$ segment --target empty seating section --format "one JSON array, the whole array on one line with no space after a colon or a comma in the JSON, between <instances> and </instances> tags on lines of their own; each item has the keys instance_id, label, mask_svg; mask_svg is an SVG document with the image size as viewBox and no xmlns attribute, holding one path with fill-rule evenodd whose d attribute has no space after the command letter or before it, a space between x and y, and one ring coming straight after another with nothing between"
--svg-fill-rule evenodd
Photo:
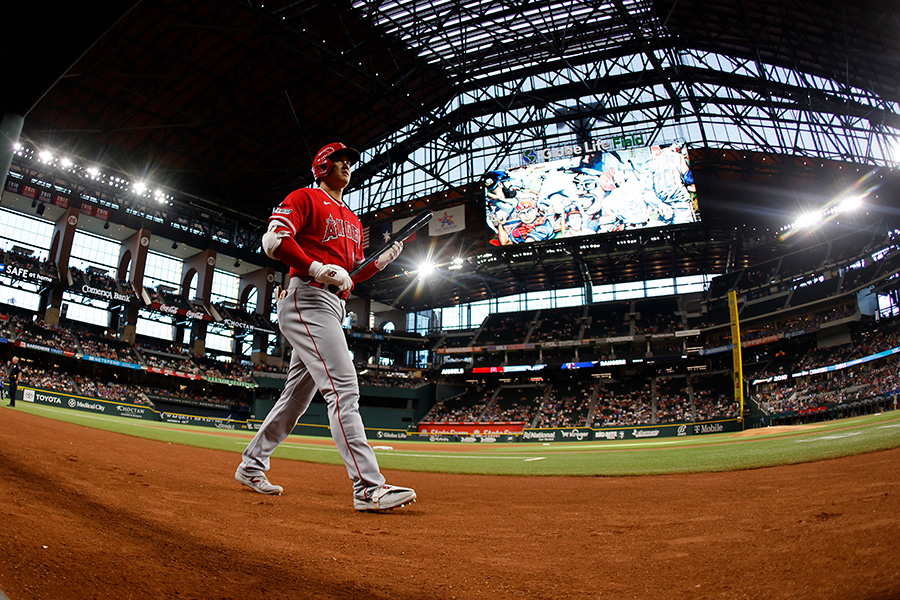
<instances>
[{"instance_id":1,"label":"empty seating section","mask_svg":"<svg viewBox=\"0 0 900 600\"><path fill-rule=\"evenodd\" d=\"M528 342L540 342L562 340L574 340L579 339L581 329L586 320L584 317L586 312L585 307L579 306L550 310L542 310Z\"/></svg>"}]
</instances>

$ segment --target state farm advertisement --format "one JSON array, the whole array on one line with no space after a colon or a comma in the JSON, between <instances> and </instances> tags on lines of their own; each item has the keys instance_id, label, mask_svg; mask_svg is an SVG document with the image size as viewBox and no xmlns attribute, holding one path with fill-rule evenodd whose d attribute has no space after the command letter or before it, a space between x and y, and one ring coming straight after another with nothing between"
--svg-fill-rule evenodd
<instances>
[{"instance_id":1,"label":"state farm advertisement","mask_svg":"<svg viewBox=\"0 0 900 600\"><path fill-rule=\"evenodd\" d=\"M523 422L482 422L478 423L468 422L419 422L418 427L418 433L425 435L450 435L473 436L493 436L522 434L527 423Z\"/></svg>"}]
</instances>

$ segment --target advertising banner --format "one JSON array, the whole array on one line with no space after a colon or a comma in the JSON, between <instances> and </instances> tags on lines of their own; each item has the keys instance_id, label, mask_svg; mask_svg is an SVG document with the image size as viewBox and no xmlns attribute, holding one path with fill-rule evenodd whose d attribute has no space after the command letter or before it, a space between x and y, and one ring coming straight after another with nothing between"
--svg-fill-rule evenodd
<instances>
[{"instance_id":1,"label":"advertising banner","mask_svg":"<svg viewBox=\"0 0 900 600\"><path fill-rule=\"evenodd\" d=\"M55 278L43 273L35 272L27 268L13 264L0 265L0 275L6 275L24 281L42 284L49 284L55 282Z\"/></svg>"},{"instance_id":2,"label":"advertising banner","mask_svg":"<svg viewBox=\"0 0 900 600\"><path fill-rule=\"evenodd\" d=\"M228 430L245 430L249 429L247 421L227 419L220 418L168 412L164 411L159 413L159 420L169 423L205 426Z\"/></svg>"},{"instance_id":3,"label":"advertising banner","mask_svg":"<svg viewBox=\"0 0 900 600\"><path fill-rule=\"evenodd\" d=\"M155 410L148 406L125 403L74 395L60 392L27 387L22 387L22 401L67 408L95 413L130 417L156 421L158 418Z\"/></svg>"},{"instance_id":4,"label":"advertising banner","mask_svg":"<svg viewBox=\"0 0 900 600\"><path fill-rule=\"evenodd\" d=\"M15 344L19 347L41 351L75 358L76 354L73 350L64 350L24 341L17 340Z\"/></svg>"},{"instance_id":5,"label":"advertising banner","mask_svg":"<svg viewBox=\"0 0 900 600\"><path fill-rule=\"evenodd\" d=\"M222 384L236 387L255 388L259 387L258 383L237 380L222 378L207 376L206 380L212 383Z\"/></svg>"},{"instance_id":6,"label":"advertising banner","mask_svg":"<svg viewBox=\"0 0 900 600\"><path fill-rule=\"evenodd\" d=\"M195 320L212 321L212 317L205 312L187 309L161 303L161 302L155 300L150 303L150 307L163 313L173 315L183 316Z\"/></svg>"},{"instance_id":7,"label":"advertising banner","mask_svg":"<svg viewBox=\"0 0 900 600\"><path fill-rule=\"evenodd\" d=\"M86 354L82 355L82 359L87 361L125 368L139 370L143 367L140 364L117 360L104 357L100 357Z\"/></svg>"},{"instance_id":8,"label":"advertising banner","mask_svg":"<svg viewBox=\"0 0 900 600\"><path fill-rule=\"evenodd\" d=\"M191 373L170 369L154 367L146 367L146 370L151 373L159 374L173 377L177 377L194 380L201 380L202 376L199 374Z\"/></svg>"},{"instance_id":9,"label":"advertising banner","mask_svg":"<svg viewBox=\"0 0 900 600\"><path fill-rule=\"evenodd\" d=\"M418 426L418 433L428 435L434 434L443 435L488 436L509 435L520 435L524 430L526 422L494 422L472 423L455 422L439 423L420 422Z\"/></svg>"}]
</instances>

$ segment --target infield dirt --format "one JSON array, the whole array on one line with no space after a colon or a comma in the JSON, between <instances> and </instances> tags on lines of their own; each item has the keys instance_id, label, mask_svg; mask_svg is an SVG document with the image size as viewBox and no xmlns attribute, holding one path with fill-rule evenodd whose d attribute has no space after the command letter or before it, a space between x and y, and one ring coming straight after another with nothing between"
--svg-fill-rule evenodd
<instances>
[{"instance_id":1,"label":"infield dirt","mask_svg":"<svg viewBox=\"0 0 900 600\"><path fill-rule=\"evenodd\" d=\"M71 598L262 598L459 599L712 598L900 598L900 450L784 467L725 473L618 478L503 477L387 472L388 482L416 487L420 502L385 515L354 512L345 467L274 459L270 479L286 488L283 497L259 496L233 480L239 454L176 445L85 428L3 407L0 411L0 588L11 600Z\"/></svg>"}]
</instances>

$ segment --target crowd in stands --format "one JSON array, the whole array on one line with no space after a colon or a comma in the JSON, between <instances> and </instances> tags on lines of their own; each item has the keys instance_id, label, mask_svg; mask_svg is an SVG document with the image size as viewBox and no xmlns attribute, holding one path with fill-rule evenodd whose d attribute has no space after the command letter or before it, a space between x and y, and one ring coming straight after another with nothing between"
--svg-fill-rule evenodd
<instances>
[{"instance_id":1,"label":"crowd in stands","mask_svg":"<svg viewBox=\"0 0 900 600\"><path fill-rule=\"evenodd\" d=\"M592 304L585 307L543 310L536 316L536 311L488 315L474 340L458 335L443 335L437 347L451 348L473 346L532 343L566 340L582 341L597 338L640 335L672 334L685 329L708 329L727 325L730 321L727 301L722 297L732 286L741 290L744 301L770 294L772 288L766 285L785 275L789 291L799 285L784 273L793 271L793 263L781 265L777 260L757 268L737 271L715 278L710 287L705 313L699 305L694 313L679 310L677 298L661 298ZM768 303L740 303L742 317L748 325L741 338L749 341L772 335L789 333L837 321L858 314L854 297L838 305L778 319L778 314L787 306L787 296L773 299L770 309ZM480 366L495 366L503 363L503 359L475 356ZM843 276L873 276L877 270L853 269ZM680 351L677 343L665 347L657 345L653 348L670 354ZM710 337L702 341L708 347L716 346L716 339ZM729 333L723 329L718 335L721 340L727 340ZM823 281L829 288L838 285ZM900 250L890 255L897 255L900 264ZM755 289L755 295L746 290ZM809 288L797 287L801 291Z\"/></svg>"},{"instance_id":2,"label":"crowd in stands","mask_svg":"<svg viewBox=\"0 0 900 600\"><path fill-rule=\"evenodd\" d=\"M44 368L37 363L29 361L23 364L20 385L46 390L81 396L135 404L152 405L141 385L134 383L123 383L81 373L73 374L57 368ZM157 388L149 391L160 396L206 401L226 405L231 405L243 401L231 396L221 395L199 394L195 392Z\"/></svg>"},{"instance_id":3,"label":"crowd in stands","mask_svg":"<svg viewBox=\"0 0 900 600\"><path fill-rule=\"evenodd\" d=\"M79 393L84 396L134 404L152 405L149 399L135 385L103 380L84 375L76 377Z\"/></svg>"},{"instance_id":4,"label":"crowd in stands","mask_svg":"<svg viewBox=\"0 0 900 600\"><path fill-rule=\"evenodd\" d=\"M652 398L649 385L629 389L618 386L601 389L598 395L591 426L596 427L620 427L652 423Z\"/></svg>"},{"instance_id":5,"label":"crowd in stands","mask_svg":"<svg viewBox=\"0 0 900 600\"><path fill-rule=\"evenodd\" d=\"M419 377L414 378L408 377L395 376L384 373L370 372L358 374L358 381L360 385L379 387L384 387L406 389L414 389L426 383Z\"/></svg>"},{"instance_id":6,"label":"crowd in stands","mask_svg":"<svg viewBox=\"0 0 900 600\"><path fill-rule=\"evenodd\" d=\"M423 420L429 422L485 422L524 421L530 426L541 428L591 427L599 428L687 422L737 417L738 409L733 397L726 393L730 377L726 375L696 378L692 384L685 377L657 378L655 402L651 382L640 378L618 382L597 383L590 380L578 381L562 378L549 385L524 386L509 384L499 387L492 397L490 389L470 390L459 396L438 403Z\"/></svg>"},{"instance_id":7,"label":"crowd in stands","mask_svg":"<svg viewBox=\"0 0 900 600\"><path fill-rule=\"evenodd\" d=\"M734 398L733 383L730 372L706 375L692 377L694 419L698 421L705 421L726 418L731 418L739 416L739 407Z\"/></svg>"},{"instance_id":8,"label":"crowd in stands","mask_svg":"<svg viewBox=\"0 0 900 600\"><path fill-rule=\"evenodd\" d=\"M447 399L438 401L423 420L433 422L480 422L482 414L494 390L486 390L481 388L467 390L461 394Z\"/></svg>"},{"instance_id":9,"label":"crowd in stands","mask_svg":"<svg viewBox=\"0 0 900 600\"><path fill-rule=\"evenodd\" d=\"M131 346L128 344L112 338L102 338L96 337L80 336L79 341L81 349L84 354L103 358L125 362L135 363L139 362Z\"/></svg>"},{"instance_id":10,"label":"crowd in stands","mask_svg":"<svg viewBox=\"0 0 900 600\"><path fill-rule=\"evenodd\" d=\"M144 350L140 352L144 362L149 367L160 369L169 370L198 375L200 374L200 368L193 362L189 356L184 357L155 353L151 351Z\"/></svg>"},{"instance_id":11,"label":"crowd in stands","mask_svg":"<svg viewBox=\"0 0 900 600\"><path fill-rule=\"evenodd\" d=\"M680 378L657 378L657 422L662 423L687 422L694 420L686 379Z\"/></svg>"},{"instance_id":12,"label":"crowd in stands","mask_svg":"<svg viewBox=\"0 0 900 600\"><path fill-rule=\"evenodd\" d=\"M754 376L763 382L755 386L752 392L762 408L770 414L801 412L827 406L832 406L855 402L868 398L896 395L900 390L900 380L897 375L898 365L896 354L865 363L813 375L791 376L824 367L834 366L889 350L900 346L900 330L895 323L890 322L881 327L854 332L848 343L825 348L818 348L811 345L802 351L778 353L769 364ZM774 378L780 379L775 381L765 381Z\"/></svg>"},{"instance_id":13,"label":"crowd in stands","mask_svg":"<svg viewBox=\"0 0 900 600\"><path fill-rule=\"evenodd\" d=\"M71 330L65 327L51 325L40 319L30 322L16 317L15 322L16 339L41 346L65 352L75 352L77 348L75 338Z\"/></svg>"},{"instance_id":14,"label":"crowd in stands","mask_svg":"<svg viewBox=\"0 0 900 600\"><path fill-rule=\"evenodd\" d=\"M225 406L231 406L235 405L246 404L245 400L237 396L209 393L206 391L196 391L166 388L148 388L145 393L151 400L155 399L160 400L168 400L176 402L181 401L210 403Z\"/></svg>"},{"instance_id":15,"label":"crowd in stands","mask_svg":"<svg viewBox=\"0 0 900 600\"><path fill-rule=\"evenodd\" d=\"M893 357L879 361L875 364L864 364L849 369L800 378L796 380L789 379L765 386L757 392L756 397L764 409L770 414L774 414L808 410L830 405L838 405L876 396L897 395L900 391L900 379L897 359Z\"/></svg>"},{"instance_id":16,"label":"crowd in stands","mask_svg":"<svg viewBox=\"0 0 900 600\"><path fill-rule=\"evenodd\" d=\"M861 358L900 346L900 329L875 329L875 330L859 332L853 335L849 344L823 348L810 347L802 352L798 352L789 356L785 356L780 360L773 359L769 365L755 374L753 378L764 379L781 375L789 375L821 367Z\"/></svg>"},{"instance_id":17,"label":"crowd in stands","mask_svg":"<svg viewBox=\"0 0 900 600\"><path fill-rule=\"evenodd\" d=\"M44 368L36 364L32 363L26 366L23 370L20 379L20 384L38 388L76 394L78 390L72 377L67 373L52 369Z\"/></svg>"},{"instance_id":18,"label":"crowd in stands","mask_svg":"<svg viewBox=\"0 0 900 600\"><path fill-rule=\"evenodd\" d=\"M530 424L534 418L539 407L543 387L527 388L523 389L514 387L501 387L493 401L486 408L480 418L487 422L524 422Z\"/></svg>"},{"instance_id":19,"label":"crowd in stands","mask_svg":"<svg viewBox=\"0 0 900 600\"><path fill-rule=\"evenodd\" d=\"M205 358L196 357L195 359L205 376L244 382L252 382L252 373L251 366L243 363L231 363Z\"/></svg>"},{"instance_id":20,"label":"crowd in stands","mask_svg":"<svg viewBox=\"0 0 900 600\"><path fill-rule=\"evenodd\" d=\"M549 394L539 408L538 417L534 422L534 426L540 428L555 428L578 427L586 426L591 405L594 386L593 382L580 383L571 381L561 381L553 386Z\"/></svg>"}]
</instances>

